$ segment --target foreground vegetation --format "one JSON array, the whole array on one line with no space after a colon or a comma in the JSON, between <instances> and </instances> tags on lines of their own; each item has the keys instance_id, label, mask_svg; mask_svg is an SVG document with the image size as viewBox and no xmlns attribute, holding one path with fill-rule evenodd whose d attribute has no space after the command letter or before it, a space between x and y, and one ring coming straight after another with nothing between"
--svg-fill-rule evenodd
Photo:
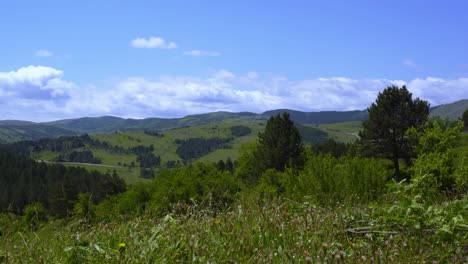
<instances>
[{"instance_id":1,"label":"foreground vegetation","mask_svg":"<svg viewBox=\"0 0 468 264\"><path fill-rule=\"evenodd\" d=\"M427 231L409 230L405 232L363 231L355 227L369 223L369 216L375 214L374 210L365 207L337 205L332 209L318 207L306 202L300 204L287 200L261 200L245 198L223 212L215 212L197 204L175 204L165 216L157 217L148 211L140 215L129 217L120 216L108 221L101 221L88 226L73 219L64 226L62 222L48 222L38 233L22 232L11 233L1 240L3 261L7 263L31 262L56 263L160 263L185 262L204 263L210 262L225 263L319 263L327 262L334 263L412 263L419 262L462 263L466 262L466 240L457 240L463 238L441 239Z\"/></svg>"}]
</instances>

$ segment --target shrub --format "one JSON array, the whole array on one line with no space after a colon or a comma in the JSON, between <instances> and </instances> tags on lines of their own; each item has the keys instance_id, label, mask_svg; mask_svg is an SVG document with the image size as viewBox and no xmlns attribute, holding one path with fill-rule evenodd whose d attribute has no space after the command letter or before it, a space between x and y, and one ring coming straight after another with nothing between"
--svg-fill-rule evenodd
<instances>
[{"instance_id":1,"label":"shrub","mask_svg":"<svg viewBox=\"0 0 468 264\"><path fill-rule=\"evenodd\" d=\"M46 219L45 211L44 207L41 203L37 202L27 205L24 210L23 221L24 226L29 229L29 230L34 231L39 227L40 223Z\"/></svg>"}]
</instances>

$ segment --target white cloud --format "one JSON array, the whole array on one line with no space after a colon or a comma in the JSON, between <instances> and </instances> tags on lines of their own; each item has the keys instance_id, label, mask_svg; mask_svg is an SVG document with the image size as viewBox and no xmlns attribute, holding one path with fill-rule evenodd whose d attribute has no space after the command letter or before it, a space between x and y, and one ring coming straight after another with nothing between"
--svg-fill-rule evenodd
<instances>
[{"instance_id":1,"label":"white cloud","mask_svg":"<svg viewBox=\"0 0 468 264\"><path fill-rule=\"evenodd\" d=\"M259 113L270 109L286 108L307 111L335 110L339 111L365 109L375 100L378 93L389 85L407 86L414 96L428 101L433 105L448 103L468 98L468 78L446 79L429 77L409 81L380 79L355 79L340 77L309 79L294 81L282 76L264 78L253 72L237 75L226 70L218 71L204 78L177 76L168 76L152 79L137 77L126 78L109 84L105 87L80 86L64 80L62 71L44 66L29 66L10 72L0 72L0 111L3 119L46 120L87 116L112 115L137 118L150 117L179 117L184 115L224 110L233 112L248 111Z\"/></svg>"},{"instance_id":2,"label":"white cloud","mask_svg":"<svg viewBox=\"0 0 468 264\"><path fill-rule=\"evenodd\" d=\"M15 71L5 72L0 72L0 86L7 89L11 89L15 90L19 84L31 86L38 88L44 88L50 80L54 80L59 79L63 76L63 72L50 67L40 66L26 66L28 67L23 67Z\"/></svg>"},{"instance_id":3,"label":"white cloud","mask_svg":"<svg viewBox=\"0 0 468 264\"><path fill-rule=\"evenodd\" d=\"M53 52L50 51L45 49L41 49L41 50L36 51L35 56L38 57L50 57L54 55Z\"/></svg>"},{"instance_id":4,"label":"white cloud","mask_svg":"<svg viewBox=\"0 0 468 264\"><path fill-rule=\"evenodd\" d=\"M214 51L209 51L195 50L185 51L184 54L185 56L200 57L204 57L209 56L213 57L216 56L220 56L221 54L220 52Z\"/></svg>"},{"instance_id":5,"label":"white cloud","mask_svg":"<svg viewBox=\"0 0 468 264\"><path fill-rule=\"evenodd\" d=\"M144 48L151 49L155 48L162 49L175 49L177 48L177 44L171 41L167 41L160 37L155 37L143 38L139 37L134 39L131 42L131 46L135 48Z\"/></svg>"}]
</instances>

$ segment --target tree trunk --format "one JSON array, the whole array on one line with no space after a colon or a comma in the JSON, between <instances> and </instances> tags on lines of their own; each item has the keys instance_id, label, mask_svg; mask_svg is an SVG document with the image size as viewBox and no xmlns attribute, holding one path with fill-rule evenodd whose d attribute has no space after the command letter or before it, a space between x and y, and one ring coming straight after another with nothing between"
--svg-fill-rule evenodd
<instances>
[{"instance_id":1,"label":"tree trunk","mask_svg":"<svg viewBox=\"0 0 468 264\"><path fill-rule=\"evenodd\" d=\"M395 173L395 177L398 182L402 180L401 178L399 166L399 158L394 156L393 159Z\"/></svg>"}]
</instances>

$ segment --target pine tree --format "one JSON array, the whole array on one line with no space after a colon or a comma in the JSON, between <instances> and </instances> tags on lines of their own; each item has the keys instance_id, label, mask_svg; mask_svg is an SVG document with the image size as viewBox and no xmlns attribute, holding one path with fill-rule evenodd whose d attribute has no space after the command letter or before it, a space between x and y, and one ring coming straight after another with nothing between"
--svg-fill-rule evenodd
<instances>
[{"instance_id":1,"label":"pine tree","mask_svg":"<svg viewBox=\"0 0 468 264\"><path fill-rule=\"evenodd\" d=\"M301 136L293 121L289 119L289 114L285 112L283 115L278 114L278 115L269 119L264 132L259 134L258 148L255 153L255 158L261 172L271 168L279 171L283 171L289 166L298 168L303 166L303 160L302 155L304 148Z\"/></svg>"},{"instance_id":2,"label":"pine tree","mask_svg":"<svg viewBox=\"0 0 468 264\"><path fill-rule=\"evenodd\" d=\"M411 154L411 147L405 135L406 131L412 127L420 127L427 121L429 113L429 103L418 98L413 100L412 95L405 86L401 88L394 86L386 88L383 92L379 93L375 103L368 108L369 118L363 122L363 131L360 132L361 142L376 154L391 160L394 164L395 176L397 180L401 180L400 174L399 161L400 158L408 158Z\"/></svg>"}]
</instances>

